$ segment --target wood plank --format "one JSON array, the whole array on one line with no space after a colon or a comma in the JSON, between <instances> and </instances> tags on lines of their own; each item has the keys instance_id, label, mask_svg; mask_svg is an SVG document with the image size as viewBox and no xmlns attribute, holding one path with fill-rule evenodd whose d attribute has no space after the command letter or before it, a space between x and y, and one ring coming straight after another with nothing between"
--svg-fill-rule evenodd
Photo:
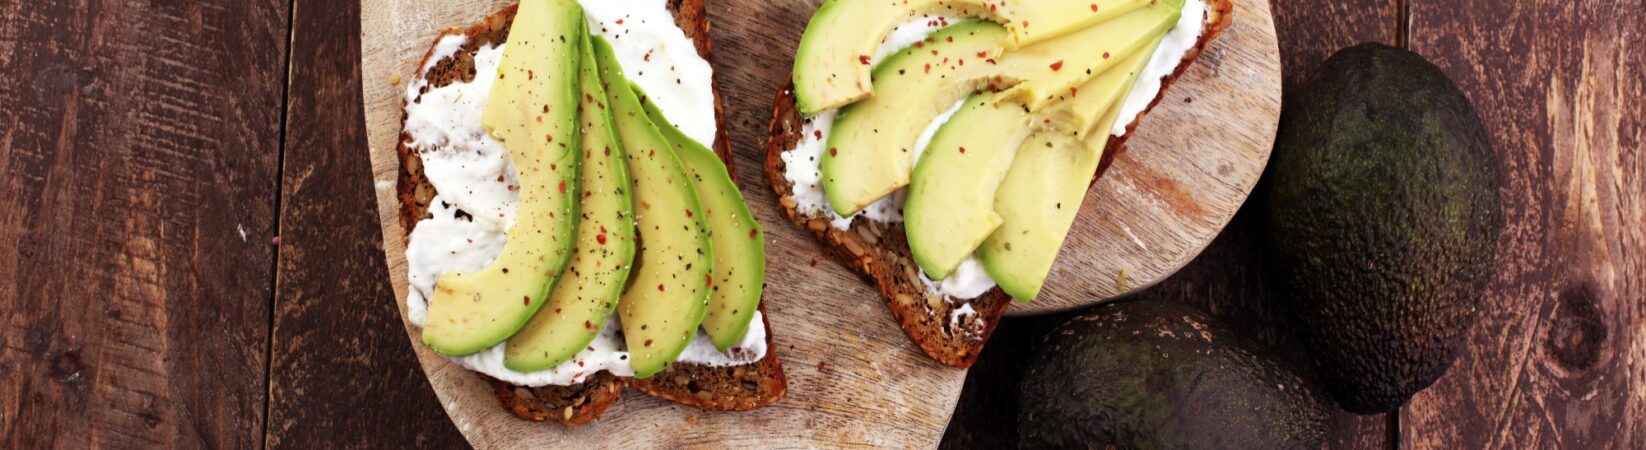
<instances>
[{"instance_id":1,"label":"wood plank","mask_svg":"<svg viewBox=\"0 0 1646 450\"><path fill-rule=\"evenodd\" d=\"M1266 289L1263 268L1258 199L1249 201L1205 251L1172 277L1134 296L1154 301L1179 301L1205 309L1266 344L1281 346L1298 359L1307 360L1296 337L1285 330L1293 329L1283 305ZM1043 317L1011 318L1004 321L968 376L959 406L944 437L943 448L1008 448L1016 445L1017 434L1015 426L1017 390L1028 353L1043 336L1075 314L1057 314ZM1394 42L1397 32L1397 4L1385 1L1304 2L1295 0L1272 2L1284 71L1284 83L1288 91L1309 78L1320 63L1337 49L1365 41ZM1389 415L1363 416L1338 411L1330 448L1353 449L1380 449L1392 446Z\"/></svg>"},{"instance_id":2,"label":"wood plank","mask_svg":"<svg viewBox=\"0 0 1646 450\"><path fill-rule=\"evenodd\" d=\"M461 448L467 445L436 400L403 334L382 257L382 240L376 220L370 165L362 149L366 144L360 85L359 2L299 0L295 7L281 218L282 237L275 314L267 446L271 448Z\"/></svg>"},{"instance_id":3,"label":"wood plank","mask_svg":"<svg viewBox=\"0 0 1646 450\"><path fill-rule=\"evenodd\" d=\"M0 396L0 448L97 447L247 448L257 446L263 420L278 144L288 7L281 1L128 2L122 1L35 2L0 0L0 200Z\"/></svg>"},{"instance_id":4,"label":"wood plank","mask_svg":"<svg viewBox=\"0 0 1646 450\"><path fill-rule=\"evenodd\" d=\"M1482 302L1478 320L1465 340L1468 348L1444 378L1412 401L1402 413L1402 443L1412 448L1646 448L1646 339L1646 177L1642 151L1646 128L1646 59L1641 55L1646 39L1638 19L1646 14L1641 1L1505 2L1485 0L1446 2L1424 0L1412 4L1412 49L1436 62L1468 94L1493 138L1503 175L1500 195L1507 225L1498 244L1494 279Z\"/></svg>"}]
</instances>

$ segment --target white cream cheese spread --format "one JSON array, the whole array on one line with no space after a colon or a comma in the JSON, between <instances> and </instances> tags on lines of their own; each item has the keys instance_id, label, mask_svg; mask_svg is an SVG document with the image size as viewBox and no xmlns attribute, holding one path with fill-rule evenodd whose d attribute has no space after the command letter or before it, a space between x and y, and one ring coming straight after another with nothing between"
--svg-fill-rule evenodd
<instances>
[{"instance_id":1,"label":"white cream cheese spread","mask_svg":"<svg viewBox=\"0 0 1646 450\"><path fill-rule=\"evenodd\" d=\"M444 272L481 270L500 254L519 202L517 178L507 150L484 130L481 120L505 45L485 45L475 53L475 79L430 89L424 75L437 62L457 53L468 39L457 34L438 40L429 61L406 87L406 131L423 162L425 175L439 194L430 203L430 218L420 221L408 238L408 319L420 327L425 321L436 278ZM605 37L612 44L627 77L639 85L662 110L667 119L689 137L711 147L716 135L711 68L675 23L663 0L582 0L591 33ZM512 371L503 365L505 343L472 355L448 358L456 364L513 384L526 386L565 385L583 382L588 376L604 370L618 376L633 376L615 315L583 352L554 368L528 373ZM700 330L677 361L718 367L756 363L766 355L766 328L762 315L756 312L742 340L722 354Z\"/></svg>"},{"instance_id":2,"label":"white cream cheese spread","mask_svg":"<svg viewBox=\"0 0 1646 450\"><path fill-rule=\"evenodd\" d=\"M803 215L827 217L834 228L846 231L857 216L881 223L901 222L905 191L899 190L869 205L852 217L840 217L830 208L821 183L820 157L839 109L829 109L807 118L802 128L802 137L794 148L781 154L785 164L785 177L791 184L791 195L796 203L796 210ZM1202 0L1187 0L1178 23L1169 31L1150 59L1138 81L1123 100L1119 117L1134 118L1143 111L1160 91L1162 79L1170 74L1197 42L1204 27L1206 3ZM944 280L932 281L922 272L920 276L929 294L952 300L967 300L979 297L997 285L974 257L969 256ZM876 64L887 56L921 40L931 33L958 20L939 16L922 16L896 26L883 40L870 62ZM935 119L921 134L915 148L914 158L918 161L934 133L957 111L961 103L957 102L955 106ZM1123 136L1129 121L1114 123L1112 135Z\"/></svg>"}]
</instances>

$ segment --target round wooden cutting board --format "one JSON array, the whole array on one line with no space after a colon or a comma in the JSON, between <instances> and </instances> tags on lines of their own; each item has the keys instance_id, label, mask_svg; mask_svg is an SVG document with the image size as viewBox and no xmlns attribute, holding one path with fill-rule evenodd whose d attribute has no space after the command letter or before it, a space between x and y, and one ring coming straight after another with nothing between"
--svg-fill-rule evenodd
<instances>
[{"instance_id":1,"label":"round wooden cutting board","mask_svg":"<svg viewBox=\"0 0 1646 450\"><path fill-rule=\"evenodd\" d=\"M871 286L823 255L809 235L780 216L761 170L770 101L787 76L793 49L817 0L711 0L716 69L742 187L768 237L768 284L764 302L789 385L789 395L771 406L748 412L709 412L657 400L631 390L596 423L579 427L522 421L503 410L482 379L446 361L420 344L417 331L407 323L407 335L442 405L461 432L478 448L506 448L851 447L931 448L940 440L961 390L966 371L937 365L904 336ZM1177 82L1090 193L1041 300L1012 306L1011 313L1031 313L1065 309L1099 302L1157 282L1184 265L1209 243L1248 195L1268 158L1280 109L1280 65L1267 1L1237 0L1233 24ZM400 129L402 85L442 27L466 26L514 0L362 0L362 89L386 261L403 319L406 293L405 232L397 222L395 143Z\"/></svg>"}]
</instances>

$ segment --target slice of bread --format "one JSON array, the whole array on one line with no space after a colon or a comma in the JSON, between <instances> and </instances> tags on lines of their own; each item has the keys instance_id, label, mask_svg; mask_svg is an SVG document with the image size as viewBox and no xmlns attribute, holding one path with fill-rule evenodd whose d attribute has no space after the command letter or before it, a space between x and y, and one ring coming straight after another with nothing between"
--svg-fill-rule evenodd
<instances>
[{"instance_id":1,"label":"slice of bread","mask_svg":"<svg viewBox=\"0 0 1646 450\"><path fill-rule=\"evenodd\" d=\"M953 301L928 294L906 240L902 223L881 223L866 219L854 220L848 230L833 228L828 217L800 213L792 193L793 186L784 175L786 167L781 155L800 142L805 119L796 107L792 83L779 92L774 105L766 145L766 171L771 186L780 199L780 208L791 221L813 233L822 243L827 253L873 283L906 334L934 359L951 366L968 368L972 365L1011 301L1010 297L997 287L974 299ZM1128 122L1125 135L1110 138L1102 165L1106 166L1132 134L1141 118L1163 98L1164 93L1199 55L1208 43L1229 26L1233 7L1232 0L1208 0L1204 30L1192 49L1188 51L1171 74L1163 78L1160 91L1146 109ZM969 305L975 314L957 314L956 310Z\"/></svg>"},{"instance_id":2,"label":"slice of bread","mask_svg":"<svg viewBox=\"0 0 1646 450\"><path fill-rule=\"evenodd\" d=\"M553 420L568 425L586 424L596 419L619 398L624 386L631 385L648 395L698 408L720 410L748 410L774 402L786 394L786 382L767 321L767 354L760 361L744 366L718 367L680 363L647 379L628 379L601 372L576 385L531 387L517 386L482 375L492 386L504 409L523 419L538 421ZM510 5L468 27L444 29L434 42L451 35L465 35L468 39L459 51L428 66L429 61L434 55L434 45L424 56L418 67L429 67L428 71L414 76L428 81L431 88L472 80L475 74L473 56L482 46L506 42L516 8ZM400 166L397 188L400 224L409 234L420 220L429 216L428 206L437 192L425 175L418 148L411 147L411 137L403 132L397 150ZM699 53L713 64L705 0L671 0L669 5L677 23L694 43ZM723 124L717 132L714 150L732 173L731 148ZM718 123L724 124L722 101L716 88L715 112Z\"/></svg>"}]
</instances>

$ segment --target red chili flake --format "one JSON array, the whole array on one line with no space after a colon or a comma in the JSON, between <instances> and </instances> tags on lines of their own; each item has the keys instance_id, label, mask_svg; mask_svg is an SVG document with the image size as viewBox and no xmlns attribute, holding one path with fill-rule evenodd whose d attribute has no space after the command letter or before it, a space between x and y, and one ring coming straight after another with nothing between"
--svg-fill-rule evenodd
<instances>
[{"instance_id":1,"label":"red chili flake","mask_svg":"<svg viewBox=\"0 0 1646 450\"><path fill-rule=\"evenodd\" d=\"M712 278L709 274L705 274L706 284L706 286L712 286Z\"/></svg>"},{"instance_id":2,"label":"red chili flake","mask_svg":"<svg viewBox=\"0 0 1646 450\"><path fill-rule=\"evenodd\" d=\"M591 321L589 320L585 320L585 328L589 329L593 329L593 325ZM581 366L581 362L579 362L580 367Z\"/></svg>"},{"instance_id":3,"label":"red chili flake","mask_svg":"<svg viewBox=\"0 0 1646 450\"><path fill-rule=\"evenodd\" d=\"M642 201L641 203L644 210L645 209L649 209L650 207L649 202Z\"/></svg>"},{"instance_id":4,"label":"red chili flake","mask_svg":"<svg viewBox=\"0 0 1646 450\"><path fill-rule=\"evenodd\" d=\"M986 58L986 62L992 65L997 64L996 60L992 58L988 58L987 60Z\"/></svg>"},{"instance_id":5,"label":"red chili flake","mask_svg":"<svg viewBox=\"0 0 1646 450\"><path fill-rule=\"evenodd\" d=\"M1078 94L1078 87L1071 87L1071 97L1079 95Z\"/></svg>"},{"instance_id":6,"label":"red chili flake","mask_svg":"<svg viewBox=\"0 0 1646 450\"><path fill-rule=\"evenodd\" d=\"M810 266L814 267L816 266L818 262L816 258L814 256L810 261Z\"/></svg>"},{"instance_id":7,"label":"red chili flake","mask_svg":"<svg viewBox=\"0 0 1646 450\"><path fill-rule=\"evenodd\" d=\"M1022 26L1025 28L1029 27L1029 21L1025 20L1023 21L1022 22Z\"/></svg>"},{"instance_id":8,"label":"red chili flake","mask_svg":"<svg viewBox=\"0 0 1646 450\"><path fill-rule=\"evenodd\" d=\"M528 296L523 296L523 304L529 306L530 302L530 297Z\"/></svg>"},{"instance_id":9,"label":"red chili flake","mask_svg":"<svg viewBox=\"0 0 1646 450\"><path fill-rule=\"evenodd\" d=\"M1052 121L1048 118L1045 118L1043 122L1043 123L1048 124Z\"/></svg>"},{"instance_id":10,"label":"red chili flake","mask_svg":"<svg viewBox=\"0 0 1646 450\"><path fill-rule=\"evenodd\" d=\"M585 95L586 101L591 102L594 100L591 94L587 94L587 92Z\"/></svg>"},{"instance_id":11,"label":"red chili flake","mask_svg":"<svg viewBox=\"0 0 1646 450\"><path fill-rule=\"evenodd\" d=\"M749 237L750 239L754 239L757 237L758 231L757 229L751 229L749 233Z\"/></svg>"},{"instance_id":12,"label":"red chili flake","mask_svg":"<svg viewBox=\"0 0 1646 450\"><path fill-rule=\"evenodd\" d=\"M605 245L607 242L607 238L605 234L598 234L596 238L597 242L601 245Z\"/></svg>"},{"instance_id":13,"label":"red chili flake","mask_svg":"<svg viewBox=\"0 0 1646 450\"><path fill-rule=\"evenodd\" d=\"M992 12L996 11L997 7L996 9L997 4L991 3L987 6L989 6L989 10Z\"/></svg>"},{"instance_id":14,"label":"red chili flake","mask_svg":"<svg viewBox=\"0 0 1646 450\"><path fill-rule=\"evenodd\" d=\"M685 213L688 218L693 217L694 213L689 209L684 209Z\"/></svg>"},{"instance_id":15,"label":"red chili flake","mask_svg":"<svg viewBox=\"0 0 1646 450\"><path fill-rule=\"evenodd\" d=\"M648 150L648 158L654 157L655 155L655 149L652 149Z\"/></svg>"},{"instance_id":16,"label":"red chili flake","mask_svg":"<svg viewBox=\"0 0 1646 450\"><path fill-rule=\"evenodd\" d=\"M959 148L959 152L960 154L964 154L966 153L966 149L962 146L960 147Z\"/></svg>"},{"instance_id":17,"label":"red chili flake","mask_svg":"<svg viewBox=\"0 0 1646 450\"><path fill-rule=\"evenodd\" d=\"M947 42L953 42L953 36L949 36L946 38Z\"/></svg>"},{"instance_id":18,"label":"red chili flake","mask_svg":"<svg viewBox=\"0 0 1646 450\"><path fill-rule=\"evenodd\" d=\"M565 182L561 181L558 185L558 189L560 193L564 193L565 192L567 187Z\"/></svg>"},{"instance_id":19,"label":"red chili flake","mask_svg":"<svg viewBox=\"0 0 1646 450\"><path fill-rule=\"evenodd\" d=\"M658 290L661 292L663 292L665 291L665 287L663 284L659 284L658 286Z\"/></svg>"},{"instance_id":20,"label":"red chili flake","mask_svg":"<svg viewBox=\"0 0 1646 450\"><path fill-rule=\"evenodd\" d=\"M1105 59L1109 59L1110 57L1110 53L1108 52L1104 52L1102 56Z\"/></svg>"},{"instance_id":21,"label":"red chili flake","mask_svg":"<svg viewBox=\"0 0 1646 450\"><path fill-rule=\"evenodd\" d=\"M1096 3L1092 3L1090 6L1091 11L1096 13L1099 9L1098 5Z\"/></svg>"},{"instance_id":22,"label":"red chili flake","mask_svg":"<svg viewBox=\"0 0 1646 450\"><path fill-rule=\"evenodd\" d=\"M1053 71L1057 71L1061 69L1063 65L1063 61L1062 60L1058 60L1050 65L1050 67Z\"/></svg>"},{"instance_id":23,"label":"red chili flake","mask_svg":"<svg viewBox=\"0 0 1646 450\"><path fill-rule=\"evenodd\" d=\"M499 175L496 179L497 182L501 183L505 181L503 176L501 175Z\"/></svg>"},{"instance_id":24,"label":"red chili flake","mask_svg":"<svg viewBox=\"0 0 1646 450\"><path fill-rule=\"evenodd\" d=\"M543 114L544 113L548 113L550 109L548 105L546 104L545 104L542 109Z\"/></svg>"},{"instance_id":25,"label":"red chili flake","mask_svg":"<svg viewBox=\"0 0 1646 450\"><path fill-rule=\"evenodd\" d=\"M986 58L987 56L987 51L980 51L976 54L978 58Z\"/></svg>"},{"instance_id":26,"label":"red chili flake","mask_svg":"<svg viewBox=\"0 0 1646 450\"><path fill-rule=\"evenodd\" d=\"M543 119L542 120L542 115L539 115L535 117L537 123L542 123Z\"/></svg>"},{"instance_id":27,"label":"red chili flake","mask_svg":"<svg viewBox=\"0 0 1646 450\"><path fill-rule=\"evenodd\" d=\"M623 19L617 19L615 23L618 25L623 25Z\"/></svg>"},{"instance_id":28,"label":"red chili flake","mask_svg":"<svg viewBox=\"0 0 1646 450\"><path fill-rule=\"evenodd\" d=\"M533 70L529 69L528 70L528 80L530 80L534 79L535 75Z\"/></svg>"},{"instance_id":29,"label":"red chili flake","mask_svg":"<svg viewBox=\"0 0 1646 450\"><path fill-rule=\"evenodd\" d=\"M652 51L649 51L643 55L643 61L648 62L650 61L650 58L652 54Z\"/></svg>"},{"instance_id":30,"label":"red chili flake","mask_svg":"<svg viewBox=\"0 0 1646 450\"><path fill-rule=\"evenodd\" d=\"M644 342L644 346L649 348L650 347L652 346L653 341L652 339L648 339Z\"/></svg>"},{"instance_id":31,"label":"red chili flake","mask_svg":"<svg viewBox=\"0 0 1646 450\"><path fill-rule=\"evenodd\" d=\"M562 312L562 308L557 308L559 307L555 308L555 313L557 314L561 314Z\"/></svg>"},{"instance_id":32,"label":"red chili flake","mask_svg":"<svg viewBox=\"0 0 1646 450\"><path fill-rule=\"evenodd\" d=\"M821 130L814 130L814 135L815 139L820 140L823 138L823 134Z\"/></svg>"},{"instance_id":33,"label":"red chili flake","mask_svg":"<svg viewBox=\"0 0 1646 450\"><path fill-rule=\"evenodd\" d=\"M824 371L826 366L824 361L820 361L817 365L817 370L820 372Z\"/></svg>"},{"instance_id":34,"label":"red chili flake","mask_svg":"<svg viewBox=\"0 0 1646 450\"><path fill-rule=\"evenodd\" d=\"M928 63L924 65L924 72L926 73L930 73L931 66L932 65Z\"/></svg>"},{"instance_id":35,"label":"red chili flake","mask_svg":"<svg viewBox=\"0 0 1646 450\"><path fill-rule=\"evenodd\" d=\"M914 44L916 48L923 48L924 46L924 41L918 41Z\"/></svg>"},{"instance_id":36,"label":"red chili flake","mask_svg":"<svg viewBox=\"0 0 1646 450\"><path fill-rule=\"evenodd\" d=\"M583 360L578 360L577 363L579 367L585 367L585 364Z\"/></svg>"},{"instance_id":37,"label":"red chili flake","mask_svg":"<svg viewBox=\"0 0 1646 450\"><path fill-rule=\"evenodd\" d=\"M829 155L832 156L836 156L838 152L836 147L831 147L829 150Z\"/></svg>"},{"instance_id":38,"label":"red chili flake","mask_svg":"<svg viewBox=\"0 0 1646 450\"><path fill-rule=\"evenodd\" d=\"M864 65L869 65L870 63L870 59L871 59L869 55L860 55L859 58L860 63Z\"/></svg>"},{"instance_id":39,"label":"red chili flake","mask_svg":"<svg viewBox=\"0 0 1646 450\"><path fill-rule=\"evenodd\" d=\"M546 142L551 143L554 141L552 134L545 134Z\"/></svg>"}]
</instances>

